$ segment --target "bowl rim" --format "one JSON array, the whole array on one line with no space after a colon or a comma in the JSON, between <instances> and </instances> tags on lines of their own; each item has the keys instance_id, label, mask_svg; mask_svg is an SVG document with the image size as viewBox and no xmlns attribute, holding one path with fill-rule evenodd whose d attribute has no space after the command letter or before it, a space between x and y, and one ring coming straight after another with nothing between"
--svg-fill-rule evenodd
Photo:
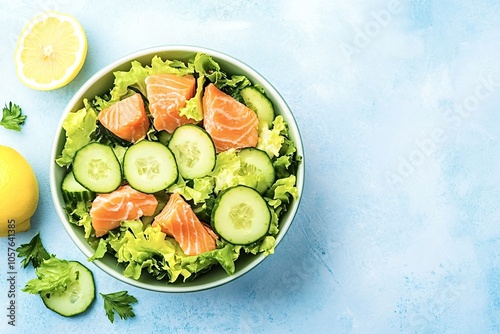
<instances>
[{"instance_id":1,"label":"bowl rim","mask_svg":"<svg viewBox=\"0 0 500 334\"><path fill-rule=\"evenodd\" d=\"M93 255L81 241L72 228L62 207L59 194L61 188L56 182L56 170L62 168L54 162L60 152L58 148L60 138L63 134L62 125L66 117L82 100L87 91L100 79L119 66L129 63L138 58L167 52L185 52L194 54L201 52L229 63L256 78L259 84L263 86L267 94L271 94L280 105L280 109L285 113L290 131L296 134L294 141L298 152L301 156L302 160L297 171L296 185L298 189L298 198L287 212L288 216L285 224L280 226L280 233L276 236L275 247L276 249L289 229L297 213L302 196L305 177L305 164L303 142L295 117L285 100L275 87L257 71L245 63L236 58L225 53L208 48L189 45L182 45L176 44L151 47L138 50L117 59L103 67L88 79L74 94L65 107L60 117L52 145L50 161L50 187L53 204L62 223L71 240L87 258ZM180 293L201 291L221 286L233 281L247 273L259 265L266 257L263 253L259 253L243 268L235 271L235 273L214 281L192 286L172 285L166 281L164 286L154 285L127 277L112 268L99 259L92 261L102 271L116 279L135 287L157 292Z\"/></svg>"}]
</instances>

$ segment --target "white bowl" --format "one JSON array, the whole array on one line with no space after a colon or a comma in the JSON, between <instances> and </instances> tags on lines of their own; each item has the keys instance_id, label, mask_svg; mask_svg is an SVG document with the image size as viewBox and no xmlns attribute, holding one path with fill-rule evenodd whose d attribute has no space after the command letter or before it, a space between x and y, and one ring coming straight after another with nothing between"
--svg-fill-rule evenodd
<instances>
[{"instance_id":1,"label":"white bowl","mask_svg":"<svg viewBox=\"0 0 500 334\"><path fill-rule=\"evenodd\" d=\"M88 257L92 255L94 251L84 238L83 229L69 222L63 209L64 203L61 191L61 183L66 171L55 163L55 158L60 155L65 141L65 133L62 127L62 123L68 113L82 109L84 98L92 99L96 96L109 92L114 80L113 72L120 70L129 70L131 61L136 60L144 64L150 64L153 56L157 55L164 59L177 59L186 61L199 52L205 53L213 57L219 64L223 70L230 74L241 74L247 76L253 83L257 83L263 87L274 106L276 113L282 115L289 125L289 136L295 142L299 156L304 156L303 147L298 127L291 111L282 97L271 84L253 69L230 56L213 50L190 46L161 46L136 52L119 59L102 69L94 75L77 91L64 110L54 139L51 156L50 183L53 201L57 212L67 232L78 248ZM108 255L94 262L98 267L113 277L133 286L160 292L189 292L202 290L222 285L236 279L254 268L266 258L263 254L253 255L242 254L235 264L237 269L233 275L229 275L219 266L215 267L208 272L191 281L183 282L169 283L165 280L159 281L144 272L138 281L123 275L124 266L118 264L114 256ZM304 176L304 160L300 165L297 172L297 185L300 199L292 202L288 210L282 217L280 221L280 230L276 240L276 246L282 240L290 226L298 208L303 188ZM268 256L280 256L278 254Z\"/></svg>"}]
</instances>

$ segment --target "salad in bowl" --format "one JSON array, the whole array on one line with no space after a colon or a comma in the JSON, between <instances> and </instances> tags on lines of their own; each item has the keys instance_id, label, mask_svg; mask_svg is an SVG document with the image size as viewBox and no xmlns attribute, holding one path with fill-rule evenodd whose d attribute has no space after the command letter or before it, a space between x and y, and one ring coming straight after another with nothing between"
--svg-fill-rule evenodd
<instances>
[{"instance_id":1,"label":"salad in bowl","mask_svg":"<svg viewBox=\"0 0 500 334\"><path fill-rule=\"evenodd\" d=\"M96 265L118 279L139 287L165 292L194 291L217 286L235 279L254 267L273 252L291 224L299 203L303 185L303 151L297 126L287 105L273 87L255 71L233 58L212 50L189 47L165 47L141 51L119 60L99 72L80 89L67 106L54 142L51 186L55 205L67 231L78 246Z\"/></svg>"}]
</instances>

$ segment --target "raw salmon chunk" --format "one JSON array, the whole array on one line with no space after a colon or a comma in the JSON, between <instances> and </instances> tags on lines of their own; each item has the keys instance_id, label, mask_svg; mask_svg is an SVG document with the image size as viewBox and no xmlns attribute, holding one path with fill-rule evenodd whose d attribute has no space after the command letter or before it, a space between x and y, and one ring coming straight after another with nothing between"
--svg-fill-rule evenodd
<instances>
[{"instance_id":1,"label":"raw salmon chunk","mask_svg":"<svg viewBox=\"0 0 500 334\"><path fill-rule=\"evenodd\" d=\"M93 200L90 215L92 219L92 225L98 237L105 235L111 230L119 226L121 221L138 219L143 216L152 216L154 213L158 204L157 199L152 195L142 193L125 184L113 192L106 194L100 194Z\"/></svg>"},{"instance_id":2,"label":"raw salmon chunk","mask_svg":"<svg viewBox=\"0 0 500 334\"><path fill-rule=\"evenodd\" d=\"M204 126L206 130L212 138L216 147L217 152L221 152L233 148L237 149L247 147L256 147L258 140L258 119L256 113L232 97L219 90L215 85L209 84L205 89L203 98Z\"/></svg>"},{"instance_id":3,"label":"raw salmon chunk","mask_svg":"<svg viewBox=\"0 0 500 334\"><path fill-rule=\"evenodd\" d=\"M129 142L136 142L145 137L149 127L149 120L146 114L143 101L140 94L137 93L120 101L103 110L99 113L98 118L102 125L117 136Z\"/></svg>"},{"instance_id":4,"label":"raw salmon chunk","mask_svg":"<svg viewBox=\"0 0 500 334\"><path fill-rule=\"evenodd\" d=\"M178 193L173 193L170 197L166 205L160 213L154 218L153 226L158 224L163 232L173 237L179 244L186 255L196 255L216 249L216 241L217 237L213 231L207 226L200 222L188 203L187 204Z\"/></svg>"},{"instance_id":5,"label":"raw salmon chunk","mask_svg":"<svg viewBox=\"0 0 500 334\"><path fill-rule=\"evenodd\" d=\"M179 115L179 109L185 106L187 101L195 95L196 80L193 76L189 75L183 77L172 74L156 74L147 77L145 80L148 100L149 100L149 109L154 119L153 124L157 131L164 130L171 133L178 127L184 124L192 123L196 123L195 120Z\"/></svg>"}]
</instances>

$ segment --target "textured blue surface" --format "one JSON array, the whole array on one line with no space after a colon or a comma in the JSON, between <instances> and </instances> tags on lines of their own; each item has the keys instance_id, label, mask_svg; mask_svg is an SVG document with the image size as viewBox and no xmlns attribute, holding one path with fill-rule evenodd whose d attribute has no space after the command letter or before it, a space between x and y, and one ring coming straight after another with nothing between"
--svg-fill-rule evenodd
<instances>
[{"instance_id":1,"label":"textured blue surface","mask_svg":"<svg viewBox=\"0 0 500 334\"><path fill-rule=\"evenodd\" d=\"M29 119L20 134L0 128L0 143L16 148L30 161L39 180L41 199L30 232L16 236L17 245L26 242L40 230L48 250L62 258L86 261L65 233L53 207L49 186L49 158L52 138L67 101L88 78L111 61L136 50L166 44L199 45L231 54L261 72L281 93L295 114L305 144L307 167L305 194L294 223L275 254L247 275L234 282L212 290L187 294L161 294L137 289L111 279L91 263L99 292L110 292L125 289L138 298L135 319L108 321L99 299L85 315L67 320L45 309L40 299L19 291L34 274L32 269L18 270L16 328L7 325L7 240L0 240L0 333L69 333L118 332L159 333L496 333L500 332L500 133L500 6L498 0L462 1L389 0L173 1L144 1L124 4L120 1L0 1L0 103L15 101L22 106ZM87 33L89 43L88 58L78 77L66 87L52 92L37 92L23 86L16 78L13 57L16 38L29 18L48 8L76 15Z\"/></svg>"}]
</instances>

